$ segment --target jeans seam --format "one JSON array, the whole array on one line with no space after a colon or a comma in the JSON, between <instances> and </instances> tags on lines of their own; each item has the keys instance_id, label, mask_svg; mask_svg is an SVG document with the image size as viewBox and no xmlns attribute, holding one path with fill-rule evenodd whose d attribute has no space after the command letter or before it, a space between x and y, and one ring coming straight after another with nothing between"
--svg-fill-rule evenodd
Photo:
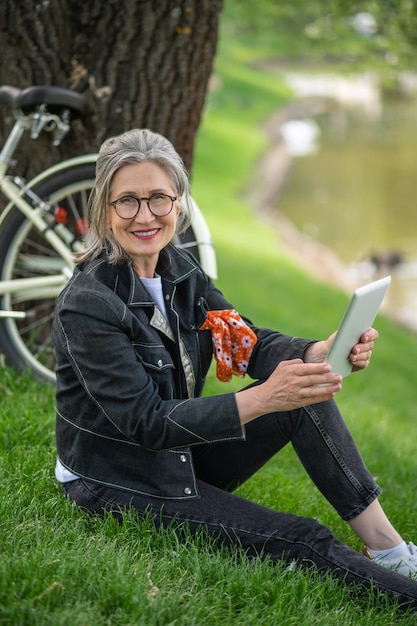
<instances>
[{"instance_id":1,"label":"jeans seam","mask_svg":"<svg viewBox=\"0 0 417 626\"><path fill-rule=\"evenodd\" d=\"M89 496L93 498L98 502L105 505L112 505L113 503L108 500L95 492L94 490L90 489L85 481L81 478L79 478L79 486L81 486L84 490L86 492L90 495ZM97 488L101 486L97 484Z\"/></svg>"},{"instance_id":2,"label":"jeans seam","mask_svg":"<svg viewBox=\"0 0 417 626\"><path fill-rule=\"evenodd\" d=\"M322 437L323 440L346 477L354 488L355 488L361 497L368 499L370 494L362 485L357 479L346 464L340 455L338 449L334 446L332 438L322 424L316 413L311 406L303 407L313 422L318 431Z\"/></svg>"}]
</instances>

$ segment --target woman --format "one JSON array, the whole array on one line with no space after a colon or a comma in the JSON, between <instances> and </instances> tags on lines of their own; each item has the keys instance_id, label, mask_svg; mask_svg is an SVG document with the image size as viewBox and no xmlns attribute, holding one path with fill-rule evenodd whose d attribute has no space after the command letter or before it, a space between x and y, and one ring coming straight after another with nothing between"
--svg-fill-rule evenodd
<instances>
[{"instance_id":1,"label":"woman","mask_svg":"<svg viewBox=\"0 0 417 626\"><path fill-rule=\"evenodd\" d=\"M350 583L362 584L395 597L417 609L417 582L391 571L391 567L408 576L416 573L417 548L411 543L407 545L385 516L378 500L380 490L365 466L333 399L341 387L341 379L324 361L333 338L315 342L256 327L247 319L243 320L200 268L194 257L171 244L174 234L188 225L188 177L180 158L168 140L148 130L133 130L104 142L99 155L85 252L79 256L75 273L57 301L54 333L57 361L57 477L69 498L82 508L101 515L105 509L117 516L127 507L153 514L156 524L186 523L192 531L204 526L225 545L239 544L248 556L267 555L272 559L314 565L321 571L328 571ZM313 482L367 546L371 560L338 542L331 532L311 519L277 512L233 495L233 491L290 441ZM247 372L256 383L239 392L201 398L201 392L215 347L218 377L227 381L233 372L241 376ZM350 359L356 371L368 366L377 332L371 328L352 350Z\"/></svg>"}]
</instances>

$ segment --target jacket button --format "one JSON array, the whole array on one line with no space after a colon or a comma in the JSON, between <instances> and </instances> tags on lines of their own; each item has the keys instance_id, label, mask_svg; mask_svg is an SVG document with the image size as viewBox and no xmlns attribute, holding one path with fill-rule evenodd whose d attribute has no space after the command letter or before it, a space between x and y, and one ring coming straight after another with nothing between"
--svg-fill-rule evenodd
<instances>
[{"instance_id":1,"label":"jacket button","mask_svg":"<svg viewBox=\"0 0 417 626\"><path fill-rule=\"evenodd\" d=\"M163 364L163 362L160 358L157 363L157 366L160 368L162 368Z\"/></svg>"},{"instance_id":2,"label":"jacket button","mask_svg":"<svg viewBox=\"0 0 417 626\"><path fill-rule=\"evenodd\" d=\"M187 487L184 489L184 493L187 495L191 495L192 491L189 487Z\"/></svg>"},{"instance_id":3,"label":"jacket button","mask_svg":"<svg viewBox=\"0 0 417 626\"><path fill-rule=\"evenodd\" d=\"M187 459L185 455L181 454L179 458L181 459L179 460L183 463L186 463Z\"/></svg>"}]
</instances>

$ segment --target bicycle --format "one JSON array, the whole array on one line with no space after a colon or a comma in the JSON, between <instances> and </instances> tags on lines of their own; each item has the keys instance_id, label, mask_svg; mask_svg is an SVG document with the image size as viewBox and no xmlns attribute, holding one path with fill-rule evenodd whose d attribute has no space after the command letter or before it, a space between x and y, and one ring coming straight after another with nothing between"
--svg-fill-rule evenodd
<instances>
[{"instance_id":1,"label":"bicycle","mask_svg":"<svg viewBox=\"0 0 417 626\"><path fill-rule=\"evenodd\" d=\"M7 364L19 369L29 369L35 378L54 383L55 358L50 336L56 297L72 274L74 265L72 253L83 250L82 237L88 227L87 200L94 181L96 154L87 154L68 159L44 170L29 182L7 173L13 162L13 156L18 145L27 131L35 141L43 131L50 132L54 145L59 145L69 131L72 121L83 116L86 108L85 96L74 91L53 86L34 86L23 89L0 85L0 103L14 110L15 122L0 152L0 191L9 202L0 215L0 349ZM216 278L216 258L210 233L205 218L196 203L192 200L194 212L191 225L184 235L176 240L176 245L190 249L211 277Z\"/></svg>"}]
</instances>

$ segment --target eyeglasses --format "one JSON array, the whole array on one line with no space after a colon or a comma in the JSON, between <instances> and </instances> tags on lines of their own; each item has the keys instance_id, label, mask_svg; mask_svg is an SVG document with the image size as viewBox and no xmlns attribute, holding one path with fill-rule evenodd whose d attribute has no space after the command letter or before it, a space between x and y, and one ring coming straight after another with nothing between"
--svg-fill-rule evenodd
<instances>
[{"instance_id":1,"label":"eyeglasses","mask_svg":"<svg viewBox=\"0 0 417 626\"><path fill-rule=\"evenodd\" d=\"M157 217L163 217L167 215L172 211L174 201L177 200L177 196L171 196L164 194L152 194L149 198L145 197L140 198L133 196L125 196L115 201L109 202L108 204L113 206L118 216L123 219L133 219L138 214L143 200L147 203L149 209L152 214Z\"/></svg>"}]
</instances>

